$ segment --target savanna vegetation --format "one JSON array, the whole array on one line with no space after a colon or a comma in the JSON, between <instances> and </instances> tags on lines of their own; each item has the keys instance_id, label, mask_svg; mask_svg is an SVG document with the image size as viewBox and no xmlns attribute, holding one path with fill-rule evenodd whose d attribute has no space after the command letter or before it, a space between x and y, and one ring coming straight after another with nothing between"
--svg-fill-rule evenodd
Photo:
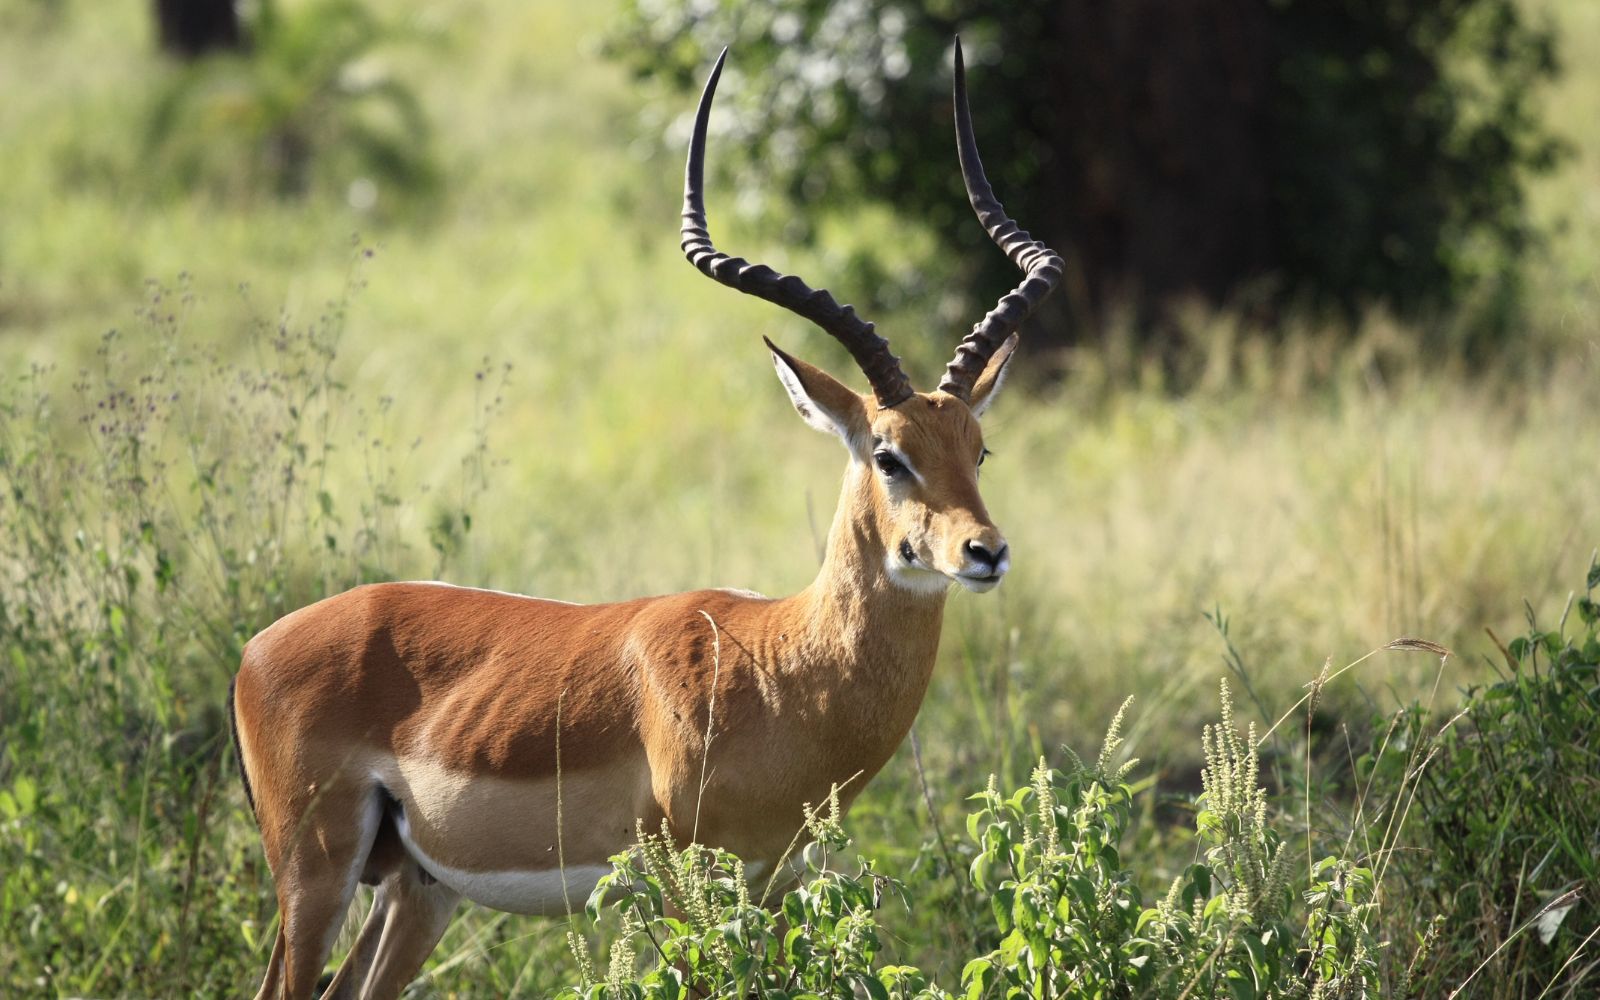
<instances>
[{"instance_id":1,"label":"savanna vegetation","mask_svg":"<svg viewBox=\"0 0 1600 1000\"><path fill-rule=\"evenodd\" d=\"M757 335L847 375L849 359L800 320L695 276L676 248L686 95L636 81L639 5L289 1L260 5L241 53L182 62L162 55L147 6L12 0L0 8L0 725L0 994L7 996L222 996L253 992L273 937L272 885L233 765L222 702L243 641L284 612L363 580L427 577L589 601L724 583L786 593L812 577L837 484L838 447L794 422ZM1514 113L1564 150L1489 199L1514 241L1493 244L1518 293L1486 342L1470 294L1320 314L1188 302L1167 309L1159 351L1113 309L1078 346L1034 356L986 422L985 493L1018 558L1000 592L951 596L940 666L911 740L843 818L817 802L799 890L774 899L734 878L739 862L653 840L619 865L618 893L561 922L464 909L413 990L416 996L685 996L834 996L1586 996L1600 979L1597 546L1599 542L1600 218L1600 12L1577 0L1440 6L1512 13L1516 40L1548 42L1558 75L1519 48ZM982 299L1004 291L949 248L943 218L868 189L831 203L759 158L742 162L710 192L720 241L868 303L916 380L929 383ZM689 65L704 40L676 37L670 65ZM761 85L756 57L722 91Z\"/></svg>"}]
</instances>

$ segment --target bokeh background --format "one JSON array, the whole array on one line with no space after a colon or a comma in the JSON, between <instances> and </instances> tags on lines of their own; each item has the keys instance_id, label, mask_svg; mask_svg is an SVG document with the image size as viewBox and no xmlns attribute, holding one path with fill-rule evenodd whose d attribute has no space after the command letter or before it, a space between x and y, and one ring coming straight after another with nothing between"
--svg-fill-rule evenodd
<instances>
[{"instance_id":1,"label":"bokeh background","mask_svg":"<svg viewBox=\"0 0 1600 1000\"><path fill-rule=\"evenodd\" d=\"M1019 372L987 421L986 499L1016 552L1013 572L996 595L952 594L941 663L917 730L928 779L951 824L990 771L1021 780L1037 755L1091 747L1130 693L1129 746L1164 789L1191 791L1219 675L1243 684L1242 712L1274 719L1330 658L1337 667L1402 634L1455 649L1442 677L1434 659L1384 652L1341 679L1322 702L1328 726L1356 725L1396 699L1489 677L1493 639L1560 615L1600 536L1600 7L1582 0L1207 0L1183 5L881 0L464 2L0 0L0 583L0 789L11 788L14 864L0 909L0 983L43 994L242 992L264 962L273 910L268 880L228 758L220 706L242 642L281 613L364 579L428 577L589 602L719 584L786 594L813 576L838 487L839 447L795 421L759 337L860 382L843 350L800 319L699 277L677 251L682 162L697 86L723 44L732 47L711 131L708 209L719 246L821 283L877 321L919 386L930 387L966 328L1017 280L964 204L950 130L951 38L962 34L984 162L1011 214L1067 256L1067 281L1025 330ZM458 921L423 988L470 995L541 994L564 982L561 926L480 913ZM911 858L927 833L917 773L902 753L863 797L850 822L866 853Z\"/></svg>"}]
</instances>

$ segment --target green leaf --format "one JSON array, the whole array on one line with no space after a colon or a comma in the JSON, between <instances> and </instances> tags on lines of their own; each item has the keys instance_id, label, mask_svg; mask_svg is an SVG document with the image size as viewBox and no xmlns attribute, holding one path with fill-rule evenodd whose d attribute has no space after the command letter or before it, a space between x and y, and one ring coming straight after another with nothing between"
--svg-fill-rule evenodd
<instances>
[{"instance_id":1,"label":"green leaf","mask_svg":"<svg viewBox=\"0 0 1600 1000\"><path fill-rule=\"evenodd\" d=\"M1014 924L1012 913L1016 888L1009 886L1005 886L996 890L991 894L990 901L997 928L1003 933L1010 931Z\"/></svg>"},{"instance_id":2,"label":"green leaf","mask_svg":"<svg viewBox=\"0 0 1600 1000\"><path fill-rule=\"evenodd\" d=\"M1241 972L1231 969L1228 975L1228 986L1232 997L1236 1000L1256 1000L1258 994L1254 980L1245 977Z\"/></svg>"},{"instance_id":3,"label":"green leaf","mask_svg":"<svg viewBox=\"0 0 1600 1000\"><path fill-rule=\"evenodd\" d=\"M991 956L974 958L965 965L961 974L961 980L969 985L968 997L972 998L981 995L993 980L995 975L994 964Z\"/></svg>"},{"instance_id":4,"label":"green leaf","mask_svg":"<svg viewBox=\"0 0 1600 1000\"><path fill-rule=\"evenodd\" d=\"M1586 624L1594 625L1600 616L1600 606L1592 599L1588 597L1578 598L1576 604L1580 619Z\"/></svg>"},{"instance_id":5,"label":"green leaf","mask_svg":"<svg viewBox=\"0 0 1600 1000\"><path fill-rule=\"evenodd\" d=\"M863 990L873 1000L889 1000L889 994L883 983L874 976L866 973L855 972L850 974L847 978Z\"/></svg>"},{"instance_id":6,"label":"green leaf","mask_svg":"<svg viewBox=\"0 0 1600 1000\"><path fill-rule=\"evenodd\" d=\"M782 903L782 910L785 918L792 927L801 927L805 922L805 916L803 898L803 890L795 890L786 894Z\"/></svg>"},{"instance_id":7,"label":"green leaf","mask_svg":"<svg viewBox=\"0 0 1600 1000\"><path fill-rule=\"evenodd\" d=\"M980 890L989 891L993 889L992 875L995 862L995 858L993 854L987 851L976 856L973 860L970 867L970 879L974 887Z\"/></svg>"},{"instance_id":8,"label":"green leaf","mask_svg":"<svg viewBox=\"0 0 1600 1000\"><path fill-rule=\"evenodd\" d=\"M33 780L25 775L19 775L13 783L12 790L20 816L26 816L32 814L35 810L37 799L37 788Z\"/></svg>"}]
</instances>

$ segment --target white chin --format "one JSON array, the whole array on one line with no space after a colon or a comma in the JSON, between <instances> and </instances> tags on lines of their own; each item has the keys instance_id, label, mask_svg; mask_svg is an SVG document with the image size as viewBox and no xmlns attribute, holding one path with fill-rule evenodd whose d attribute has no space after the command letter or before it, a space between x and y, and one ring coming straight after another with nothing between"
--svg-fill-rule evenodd
<instances>
[{"instance_id":1,"label":"white chin","mask_svg":"<svg viewBox=\"0 0 1600 1000\"><path fill-rule=\"evenodd\" d=\"M890 577L896 585L903 589L922 594L936 594L945 591L949 586L951 578L941 573L920 568L898 565L890 568Z\"/></svg>"},{"instance_id":2,"label":"white chin","mask_svg":"<svg viewBox=\"0 0 1600 1000\"><path fill-rule=\"evenodd\" d=\"M998 576L980 579L963 576L958 574L955 578L964 588L973 593L985 593L996 588L1004 577Z\"/></svg>"}]
</instances>

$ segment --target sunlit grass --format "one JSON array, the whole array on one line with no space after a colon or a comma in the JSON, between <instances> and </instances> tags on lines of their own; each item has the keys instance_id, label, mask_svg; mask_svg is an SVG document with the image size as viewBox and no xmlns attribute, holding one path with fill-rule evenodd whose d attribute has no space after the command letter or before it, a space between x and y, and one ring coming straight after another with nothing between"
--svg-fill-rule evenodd
<instances>
[{"instance_id":1,"label":"sunlit grass","mask_svg":"<svg viewBox=\"0 0 1600 1000\"><path fill-rule=\"evenodd\" d=\"M451 580L590 602L716 584L788 593L812 578L845 455L793 417L758 337L849 375L844 353L802 322L698 277L677 255L679 163L640 122L667 130L682 108L652 107L598 51L606 6L480 0L449 8L402 2L384 11L418 33L382 54L429 108L446 182L438 204L405 223L384 223L328 196L302 202L153 198L100 166L136 166L140 118L166 66L150 51L144 6L68 4L58 26L0 30L0 374L12 383L32 360L58 366L50 381L61 396L111 326L139 347L146 278L170 284L189 271L196 297L179 321L185 336L249 365L251 320L279 312L307 324L343 295L355 260L367 285L351 300L338 369L353 402L334 417L343 440L380 439L392 453L402 498L392 529L411 544L394 573L427 575L429 517L453 490L502 365L513 367L487 435L494 461L465 549L448 564ZM1227 645L1206 613L1220 611L1265 708L1283 708L1329 656L1340 662L1404 633L1458 649L1447 688L1482 675L1483 627L1518 633L1522 600L1557 614L1600 534L1594 266L1600 259L1600 201L1595 174L1593 12L1577 2L1530 3L1570 21L1567 79L1551 108L1581 154L1533 192L1536 212L1559 231L1540 282L1539 319L1574 331L1569 362L1534 378L1467 377L1405 349L1408 332L1374 318L1356 350L1335 354L1316 330L1271 349L1228 337L1224 317L1197 335L1216 372L1187 397L1101 375L1092 352L1074 358L1063 385L1012 384L991 415L984 493L1016 552L1014 572L998 595L952 595L941 664L916 731L948 829L989 770L1021 783L1036 754L1066 743L1087 751L1127 693L1141 694L1126 736L1162 782L1186 789ZM459 920L437 954L433 985L494 995L552 989L566 957L558 925L475 911ZM907 267L937 267L926 232L883 208L864 220L831 220L823 247L796 251L738 215L733 187L712 189L711 219L728 245L825 282L848 301L866 297L844 264L854 244L904 240ZM206 863L253 874L225 894L256 948L224 973L240 987L264 965L271 905L241 793L226 774L215 806L226 831ZM863 853L908 858L927 835L917 774L904 751L861 799L850 821ZM1328 695L1336 715L1355 720L1433 682L1426 662L1385 654ZM127 860L148 851L180 885L187 858L159 850L136 823L104 860L88 835L61 864L119 896L143 890ZM920 385L929 385L964 324L936 324L943 304L928 301L882 319ZM174 680L173 717L194 720L216 710L233 663L200 661ZM357 491L369 471L354 443L329 469L336 484ZM0 757L0 787L16 766Z\"/></svg>"}]
</instances>

